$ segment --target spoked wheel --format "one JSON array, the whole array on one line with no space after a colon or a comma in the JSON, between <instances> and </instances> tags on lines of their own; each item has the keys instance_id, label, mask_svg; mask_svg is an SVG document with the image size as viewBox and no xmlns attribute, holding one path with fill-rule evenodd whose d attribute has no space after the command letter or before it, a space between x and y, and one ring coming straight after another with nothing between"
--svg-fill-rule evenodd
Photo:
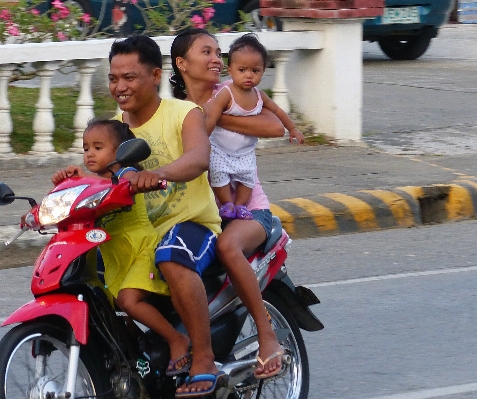
<instances>
[{"instance_id":1,"label":"spoked wheel","mask_svg":"<svg viewBox=\"0 0 477 399\"><path fill-rule=\"evenodd\" d=\"M290 364L284 366L281 374L264 380L260 395L260 399L274 399L278 398L289 399L305 399L308 397L309 383L309 363L303 338L294 318L286 307L276 296L269 292L266 292L263 297L267 309L271 318L272 325L275 330L280 329L291 331L288 335L279 338L280 343L288 352L291 358ZM253 377L251 377L236 387L235 395L229 397L244 399L248 399L257 398L257 392L259 385L259 381ZM249 314L245 323L238 341L257 334L255 323ZM249 358L257 357L258 351L256 353L249 355Z\"/></svg>"},{"instance_id":2,"label":"spoked wheel","mask_svg":"<svg viewBox=\"0 0 477 399\"><path fill-rule=\"evenodd\" d=\"M61 328L47 323L31 323L17 326L8 332L0 343L0 399L35 399L64 398L67 376L70 350L66 343L66 332ZM81 351L76 380L76 387L75 398L89 398L99 396L103 398L113 398L107 394L108 388L106 384L109 380L105 374L104 368L99 367L97 360L83 347Z\"/></svg>"}]
</instances>

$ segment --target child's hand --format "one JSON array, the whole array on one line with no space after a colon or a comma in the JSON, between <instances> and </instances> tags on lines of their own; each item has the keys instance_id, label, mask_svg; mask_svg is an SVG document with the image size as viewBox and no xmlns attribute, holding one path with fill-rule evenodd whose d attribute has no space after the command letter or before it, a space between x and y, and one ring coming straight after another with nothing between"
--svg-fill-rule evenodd
<instances>
[{"instance_id":1,"label":"child's hand","mask_svg":"<svg viewBox=\"0 0 477 399\"><path fill-rule=\"evenodd\" d=\"M305 140L305 138L303 134L298 128L295 127L289 131L289 139L290 143L293 143L293 139L296 139L299 145L300 144L304 144Z\"/></svg>"},{"instance_id":2,"label":"child's hand","mask_svg":"<svg viewBox=\"0 0 477 399\"><path fill-rule=\"evenodd\" d=\"M59 184L62 181L67 178L74 177L81 177L85 176L85 174L79 166L71 165L66 168L66 169L55 172L53 176L52 177L52 183L55 185Z\"/></svg>"}]
</instances>

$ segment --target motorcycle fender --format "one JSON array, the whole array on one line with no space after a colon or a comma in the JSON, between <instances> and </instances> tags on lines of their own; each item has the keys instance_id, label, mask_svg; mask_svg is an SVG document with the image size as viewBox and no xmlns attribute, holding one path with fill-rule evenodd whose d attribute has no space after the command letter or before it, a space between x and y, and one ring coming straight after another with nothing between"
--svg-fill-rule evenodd
<instances>
[{"instance_id":1,"label":"motorcycle fender","mask_svg":"<svg viewBox=\"0 0 477 399\"><path fill-rule=\"evenodd\" d=\"M55 315L64 318L70 325L75 335L76 340L81 344L85 345L88 340L89 331L88 326L88 307L87 303L80 300L74 295L60 293L43 296L36 298L18 309L13 313L3 322L1 327L16 323L23 323L44 316Z\"/></svg>"},{"instance_id":2,"label":"motorcycle fender","mask_svg":"<svg viewBox=\"0 0 477 399\"><path fill-rule=\"evenodd\" d=\"M322 329L325 327L309 308L311 305L320 303L318 299L311 290L301 286L295 287L289 277L285 274L279 279L274 279L270 284L269 288L288 308L291 312L300 328L307 331L317 331Z\"/></svg>"}]
</instances>

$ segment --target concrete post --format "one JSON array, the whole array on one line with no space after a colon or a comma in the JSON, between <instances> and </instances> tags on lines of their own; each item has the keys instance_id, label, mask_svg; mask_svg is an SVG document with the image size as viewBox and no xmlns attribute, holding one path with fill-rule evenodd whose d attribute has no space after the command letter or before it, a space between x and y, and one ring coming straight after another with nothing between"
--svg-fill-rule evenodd
<instances>
[{"instance_id":1,"label":"concrete post","mask_svg":"<svg viewBox=\"0 0 477 399\"><path fill-rule=\"evenodd\" d=\"M10 111L10 103L8 99L8 85L9 79L16 65L14 64L4 64L0 66L0 154L11 154L13 150L10 145L10 136L13 131L13 126Z\"/></svg>"},{"instance_id":2,"label":"concrete post","mask_svg":"<svg viewBox=\"0 0 477 399\"><path fill-rule=\"evenodd\" d=\"M37 74L40 79L40 88L39 97L36 105L36 111L33 122L33 130L35 134L35 141L31 152L44 153L54 152L54 148L52 144L52 137L55 127L55 123L53 113L53 104L51 100L51 79L55 72L59 68L60 63L56 61L49 61L47 62L37 62L31 65L37 70Z\"/></svg>"},{"instance_id":3,"label":"concrete post","mask_svg":"<svg viewBox=\"0 0 477 399\"><path fill-rule=\"evenodd\" d=\"M263 16L279 17L282 21L284 31L320 31L324 36L324 44L321 50L296 50L286 64L286 76L289 98L314 126L316 131L327 135L339 142L361 142L362 131L362 20L383 14L384 0L260 0L261 12Z\"/></svg>"}]
</instances>

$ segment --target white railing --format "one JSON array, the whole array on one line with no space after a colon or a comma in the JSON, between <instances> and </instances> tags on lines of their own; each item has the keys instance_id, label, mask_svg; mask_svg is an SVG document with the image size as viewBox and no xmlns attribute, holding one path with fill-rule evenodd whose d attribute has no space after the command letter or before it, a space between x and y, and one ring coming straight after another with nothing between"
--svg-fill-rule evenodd
<instances>
[{"instance_id":1,"label":"white railing","mask_svg":"<svg viewBox=\"0 0 477 399\"><path fill-rule=\"evenodd\" d=\"M31 153L37 155L54 153L52 139L55 123L50 91L52 78L64 61L70 61L75 65L79 90L74 118L75 139L70 152L82 152L82 134L88 120L94 116L94 103L92 93L92 76L102 60L107 59L113 39L104 39L73 42L34 43L0 45L0 156L14 156L10 141L10 136L13 130L9 98L9 80L17 64L30 63L37 73L40 83L39 97L32 100L32 105L36 110L32 126L34 141ZM323 115L327 108L331 110L339 108L333 98L339 99L332 91L336 91L336 79L332 77L326 80L324 88L316 69L316 63L310 62L324 47L326 36L324 30L316 30L279 32L258 32L259 39L269 51L274 60L275 74L272 90L274 99L284 110L289 111L289 88L287 83L300 81L300 77L309 76L310 92L320 86L331 100L330 104L320 101L305 115L313 119L313 114ZM163 36L154 38L159 45L163 55L163 77L169 76L172 71L170 53L173 37ZM221 48L228 49L232 41L243 33L227 33L217 35ZM167 78L161 81L160 94L163 98L171 97L171 89ZM304 97L300 87L291 100L300 104L300 99ZM358 80L357 85L361 88L361 54L359 54ZM340 138L331 127L331 131L322 130L323 133ZM360 115L361 97L356 103ZM334 66L324 57L330 69ZM319 121L314 126L321 130ZM361 46L361 36L356 42ZM347 138L353 140L357 139L351 135ZM329 54L336 54L336 49ZM345 90L349 92L348 85ZM317 59L322 59L321 54Z\"/></svg>"}]
</instances>

